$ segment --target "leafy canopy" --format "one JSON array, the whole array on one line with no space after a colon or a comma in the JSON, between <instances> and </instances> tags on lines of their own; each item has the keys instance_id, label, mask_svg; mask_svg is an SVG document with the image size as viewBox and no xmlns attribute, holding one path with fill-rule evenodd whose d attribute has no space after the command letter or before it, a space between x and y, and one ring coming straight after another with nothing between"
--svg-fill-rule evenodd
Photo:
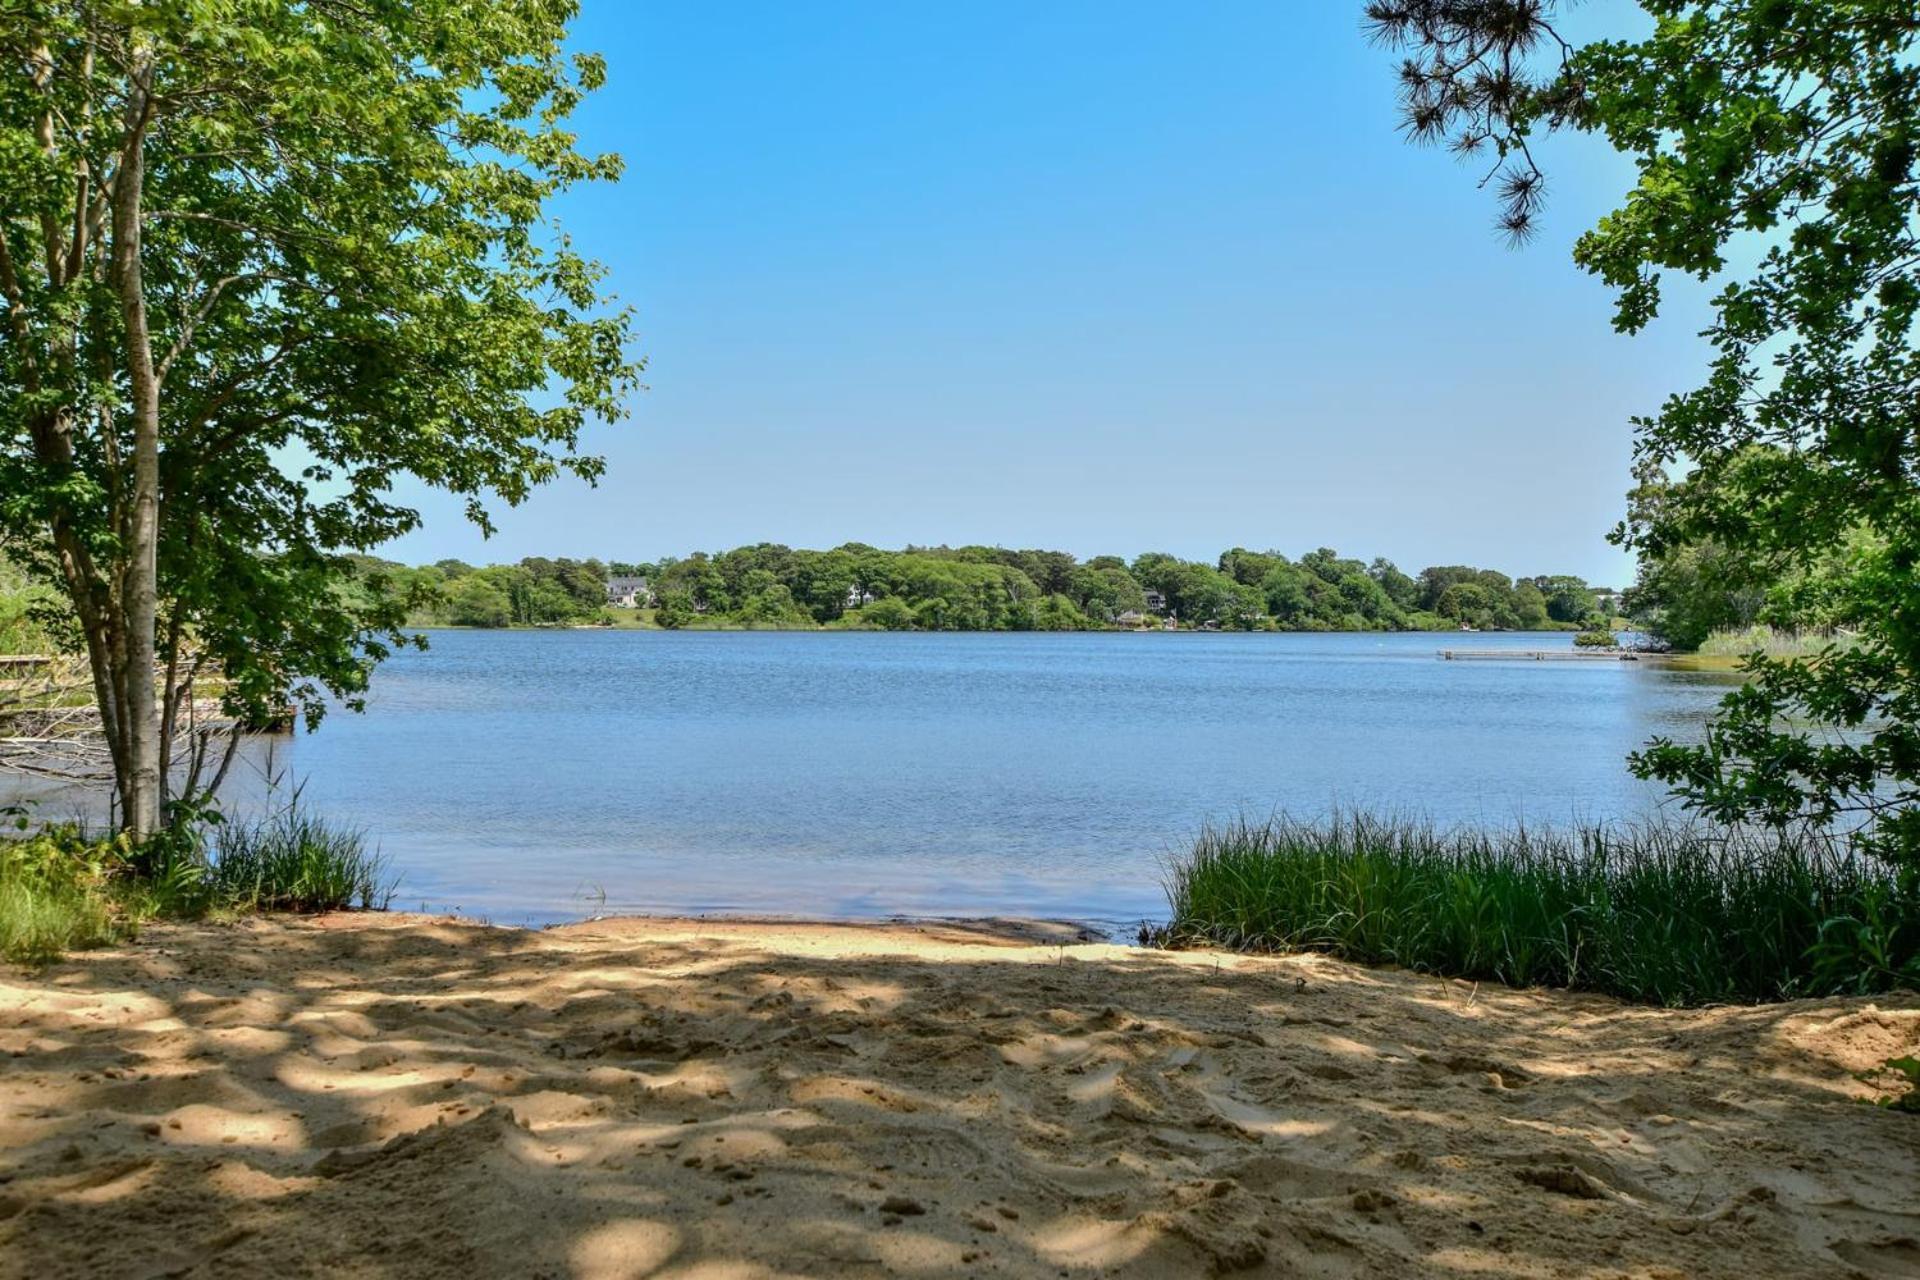
<instances>
[{"instance_id":1,"label":"leafy canopy","mask_svg":"<svg viewBox=\"0 0 1920 1280\"><path fill-rule=\"evenodd\" d=\"M317 718L327 692L352 697L401 624L405 600L346 589L353 552L372 548L420 523L391 487L406 476L466 497L469 516L486 526L489 496L514 504L563 471L593 479L601 463L574 450L587 422L616 419L639 370L627 354L631 318L601 294L601 268L577 252L549 218L550 201L574 184L618 177L618 158L584 153L564 122L605 74L601 58L563 47L577 5L563 0L198 0L155 4L11 0L0 33L0 274L12 322L0 347L0 540L37 573L103 605L138 558L129 541L130 347L104 230L133 195L124 154L131 129L143 128L138 257L160 391L160 515L157 555L162 624L223 666L232 711L272 714L291 697ZM97 569L75 575L49 537L56 524L74 530ZM46 433L64 433L70 448L48 449Z\"/></svg>"},{"instance_id":2,"label":"leafy canopy","mask_svg":"<svg viewBox=\"0 0 1920 1280\"><path fill-rule=\"evenodd\" d=\"M1831 622L1857 631L1860 643L1807 663L1750 658L1751 681L1728 697L1699 745L1657 739L1631 761L1637 773L1673 784L1694 807L1718 819L1846 825L1866 844L1920 873L1920 499L1920 367L1913 341L1920 291L1917 164L1920 160L1920 14L1909 0L1642 0L1653 34L1574 45L1563 37L1552 0L1378 0L1366 8L1377 35L1409 51L1401 76L1404 119L1411 136L1487 157L1502 193L1501 226L1519 236L1531 233L1545 188L1533 151L1542 133L1568 128L1601 134L1637 164L1638 179L1621 204L1576 242L1574 260L1614 289L1616 327L1637 333L1658 316L1666 272L1712 283L1711 359L1704 381L1633 424L1641 480L1684 473L1659 501L1640 503L1614 536L1646 557L1705 546L1729 582L1777 581L1811 573L1843 546L1850 550L1824 601Z\"/></svg>"}]
</instances>

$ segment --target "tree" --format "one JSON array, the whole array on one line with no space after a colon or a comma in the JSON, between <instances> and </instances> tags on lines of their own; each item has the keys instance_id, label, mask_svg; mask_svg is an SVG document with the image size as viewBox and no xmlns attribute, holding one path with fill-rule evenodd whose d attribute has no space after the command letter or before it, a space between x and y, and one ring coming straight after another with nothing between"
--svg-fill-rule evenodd
<instances>
[{"instance_id":1,"label":"tree","mask_svg":"<svg viewBox=\"0 0 1920 1280\"><path fill-rule=\"evenodd\" d=\"M418 513L391 501L391 484L405 475L461 495L484 528L488 495L514 504L563 469L593 479L600 463L573 452L585 422L615 419L639 369L626 355L629 320L599 293L600 271L551 228L547 202L572 184L618 176L618 159L582 154L562 123L604 74L600 58L562 49L575 5L562 0L422 0L406 5L270 0L138 5L37 0L12 7L0 30L0 285L8 329L0 354L0 541L73 603L114 768L120 821L137 838L165 821L172 733L196 672L217 665L228 712L244 718L276 715L290 702L316 722L331 694L353 703L401 627L408 602L385 592L347 592L348 559L418 525Z\"/></svg>"},{"instance_id":2,"label":"tree","mask_svg":"<svg viewBox=\"0 0 1920 1280\"><path fill-rule=\"evenodd\" d=\"M1237 547L1222 553L1217 565L1220 572L1245 585L1257 585L1285 558L1276 554L1251 552Z\"/></svg>"},{"instance_id":3,"label":"tree","mask_svg":"<svg viewBox=\"0 0 1920 1280\"><path fill-rule=\"evenodd\" d=\"M790 588L793 595L809 612L816 621L827 622L839 617L847 610L850 592L858 600L857 566L853 556L844 549L824 552L796 552L792 560L793 578Z\"/></svg>"},{"instance_id":4,"label":"tree","mask_svg":"<svg viewBox=\"0 0 1920 1280\"><path fill-rule=\"evenodd\" d=\"M697 616L690 596L685 590L672 590L661 593L655 615L656 624L665 629L680 629L690 624Z\"/></svg>"},{"instance_id":5,"label":"tree","mask_svg":"<svg viewBox=\"0 0 1920 1280\"><path fill-rule=\"evenodd\" d=\"M1384 558L1376 558L1369 566L1367 571L1381 586L1395 605L1404 610L1416 608L1419 590L1418 583L1402 571L1391 561Z\"/></svg>"},{"instance_id":6,"label":"tree","mask_svg":"<svg viewBox=\"0 0 1920 1280\"><path fill-rule=\"evenodd\" d=\"M1261 624L1264 618L1265 597L1257 586L1233 581L1228 588L1223 610L1225 624L1234 629L1250 630Z\"/></svg>"},{"instance_id":7,"label":"tree","mask_svg":"<svg viewBox=\"0 0 1920 1280\"><path fill-rule=\"evenodd\" d=\"M1207 621L1218 621L1230 616L1235 600L1233 580L1212 567L1200 563L1178 562L1162 578L1169 609L1180 618L1195 624Z\"/></svg>"},{"instance_id":8,"label":"tree","mask_svg":"<svg viewBox=\"0 0 1920 1280\"><path fill-rule=\"evenodd\" d=\"M1044 594L1066 593L1070 588L1077 565L1075 557L1069 553L1046 550L1023 550L1003 554L1002 561L1012 567L1018 569Z\"/></svg>"},{"instance_id":9,"label":"tree","mask_svg":"<svg viewBox=\"0 0 1920 1280\"><path fill-rule=\"evenodd\" d=\"M507 595L489 581L477 574L459 580L450 590L447 605L447 620L455 625L482 627L506 627L512 620L512 605Z\"/></svg>"},{"instance_id":10,"label":"tree","mask_svg":"<svg viewBox=\"0 0 1920 1280\"><path fill-rule=\"evenodd\" d=\"M1109 622L1122 613L1130 611L1143 611L1145 607L1144 594L1139 584L1115 557L1104 557L1109 563L1084 565L1075 571L1069 593L1089 617Z\"/></svg>"},{"instance_id":11,"label":"tree","mask_svg":"<svg viewBox=\"0 0 1920 1280\"><path fill-rule=\"evenodd\" d=\"M1260 583L1268 613L1285 625L1298 628L1310 623L1314 618L1313 598L1307 584L1309 572L1292 564L1282 561L1269 570Z\"/></svg>"},{"instance_id":12,"label":"tree","mask_svg":"<svg viewBox=\"0 0 1920 1280\"><path fill-rule=\"evenodd\" d=\"M1537 586L1529 582L1520 582L1514 588L1514 611L1517 627L1522 630L1543 630L1551 619L1549 601Z\"/></svg>"},{"instance_id":13,"label":"tree","mask_svg":"<svg viewBox=\"0 0 1920 1280\"><path fill-rule=\"evenodd\" d=\"M1439 601L1451 587L1459 583L1479 583L1480 570L1465 566L1429 566L1418 575L1418 606L1424 610L1437 611Z\"/></svg>"},{"instance_id":14,"label":"tree","mask_svg":"<svg viewBox=\"0 0 1920 1280\"><path fill-rule=\"evenodd\" d=\"M1685 473L1672 499L1633 513L1614 536L1646 557L1709 542L1749 574L1808 573L1838 545L1857 547L1826 597L1835 617L1858 631L1858 644L1808 661L1748 660L1749 681L1727 697L1698 745L1657 738L1631 760L1636 773L1670 783L1691 807L1718 820L1841 826L1920 883L1920 422L1920 355L1914 343L1920 288L1920 28L1911 0L1641 0L1656 21L1651 36L1572 45L1558 32L1553 0L1376 0L1367 10L1378 34L1411 50L1400 77L1406 126L1416 140L1446 141L1463 154L1490 154L1500 180L1502 226L1520 238L1532 232L1545 186L1533 149L1553 129L1599 133L1636 163L1639 179L1622 204L1576 242L1574 261L1614 289L1616 328L1638 333L1658 316L1665 272L1719 281L1705 335L1713 351L1704 381L1634 423L1638 474Z\"/></svg>"},{"instance_id":15,"label":"tree","mask_svg":"<svg viewBox=\"0 0 1920 1280\"><path fill-rule=\"evenodd\" d=\"M861 615L863 622L868 626L886 630L910 630L916 621L914 611L906 602L898 597L889 596L878 600L864 608Z\"/></svg>"},{"instance_id":16,"label":"tree","mask_svg":"<svg viewBox=\"0 0 1920 1280\"><path fill-rule=\"evenodd\" d=\"M53 593L0 556L0 654L28 654L46 652L52 647L40 615L53 603Z\"/></svg>"},{"instance_id":17,"label":"tree","mask_svg":"<svg viewBox=\"0 0 1920 1280\"><path fill-rule=\"evenodd\" d=\"M1174 578L1182 563L1176 556L1162 552L1147 552L1137 556L1131 567L1131 574L1144 590L1158 591L1170 598L1175 590Z\"/></svg>"},{"instance_id":18,"label":"tree","mask_svg":"<svg viewBox=\"0 0 1920 1280\"><path fill-rule=\"evenodd\" d=\"M1089 620L1068 596L1054 592L1046 596L1033 607L1033 629L1047 631L1061 631L1084 630L1089 627Z\"/></svg>"},{"instance_id":19,"label":"tree","mask_svg":"<svg viewBox=\"0 0 1920 1280\"><path fill-rule=\"evenodd\" d=\"M1582 623L1599 614L1599 606L1593 591L1583 579L1573 575L1540 575L1528 581L1544 597L1548 617L1557 622L1573 624Z\"/></svg>"},{"instance_id":20,"label":"tree","mask_svg":"<svg viewBox=\"0 0 1920 1280\"><path fill-rule=\"evenodd\" d=\"M1434 611L1443 618L1478 629L1488 629L1495 625L1494 608L1484 587L1474 582L1457 582L1446 589L1435 605Z\"/></svg>"},{"instance_id":21,"label":"tree","mask_svg":"<svg viewBox=\"0 0 1920 1280\"><path fill-rule=\"evenodd\" d=\"M1401 611L1378 580L1366 572L1350 569L1335 584L1346 611L1357 614L1371 626L1389 628L1400 626L1403 620ZM1340 562L1349 565L1358 565L1357 561Z\"/></svg>"}]
</instances>

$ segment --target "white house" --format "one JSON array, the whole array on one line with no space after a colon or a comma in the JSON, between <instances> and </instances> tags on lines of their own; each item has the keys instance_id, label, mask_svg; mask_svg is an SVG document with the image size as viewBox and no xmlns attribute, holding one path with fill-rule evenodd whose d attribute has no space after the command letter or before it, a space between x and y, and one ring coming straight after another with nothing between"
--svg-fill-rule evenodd
<instances>
[{"instance_id":1,"label":"white house","mask_svg":"<svg viewBox=\"0 0 1920 1280\"><path fill-rule=\"evenodd\" d=\"M859 585L849 587L844 608L851 609L857 609L873 603L877 597L869 591L862 590Z\"/></svg>"},{"instance_id":2,"label":"white house","mask_svg":"<svg viewBox=\"0 0 1920 1280\"><path fill-rule=\"evenodd\" d=\"M637 608L652 602L652 596L647 579L639 576L623 575L614 575L609 577L606 588L606 597L608 605L621 608Z\"/></svg>"},{"instance_id":3,"label":"white house","mask_svg":"<svg viewBox=\"0 0 1920 1280\"><path fill-rule=\"evenodd\" d=\"M1144 595L1144 602L1148 611L1158 613L1163 612L1166 608L1166 598L1162 592L1154 590L1145 590Z\"/></svg>"}]
</instances>

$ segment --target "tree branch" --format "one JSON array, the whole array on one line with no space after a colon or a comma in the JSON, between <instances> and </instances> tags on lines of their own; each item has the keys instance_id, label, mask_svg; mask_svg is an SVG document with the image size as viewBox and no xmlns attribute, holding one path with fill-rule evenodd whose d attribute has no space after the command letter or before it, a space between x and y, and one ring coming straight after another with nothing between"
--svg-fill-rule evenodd
<instances>
[{"instance_id":1,"label":"tree branch","mask_svg":"<svg viewBox=\"0 0 1920 1280\"><path fill-rule=\"evenodd\" d=\"M209 314L227 288L235 283L262 278L258 273L244 273L222 277L214 283L198 308L183 322L180 332L159 365L156 374L157 381L163 384L176 359L189 347L198 326Z\"/></svg>"}]
</instances>

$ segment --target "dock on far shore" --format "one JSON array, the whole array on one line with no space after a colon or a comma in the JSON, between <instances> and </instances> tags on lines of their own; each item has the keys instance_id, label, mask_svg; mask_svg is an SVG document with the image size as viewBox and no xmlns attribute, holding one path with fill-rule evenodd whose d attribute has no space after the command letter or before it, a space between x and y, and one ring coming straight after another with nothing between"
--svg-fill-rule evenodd
<instances>
[{"instance_id":1,"label":"dock on far shore","mask_svg":"<svg viewBox=\"0 0 1920 1280\"><path fill-rule=\"evenodd\" d=\"M1438 651L1439 658L1451 661L1499 660L1516 661L1639 661L1642 655L1629 651L1611 649L1584 651L1576 649L1560 650L1476 649L1443 649Z\"/></svg>"}]
</instances>

